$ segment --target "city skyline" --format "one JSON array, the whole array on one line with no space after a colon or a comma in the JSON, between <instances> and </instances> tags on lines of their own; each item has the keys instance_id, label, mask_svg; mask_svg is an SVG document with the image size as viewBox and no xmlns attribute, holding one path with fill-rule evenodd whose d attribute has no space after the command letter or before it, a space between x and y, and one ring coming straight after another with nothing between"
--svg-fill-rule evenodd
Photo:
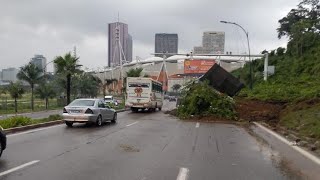
<instances>
[{"instance_id":1,"label":"city skyline","mask_svg":"<svg viewBox=\"0 0 320 180\"><path fill-rule=\"evenodd\" d=\"M35 55L33 55L35 56L31 58L30 63L34 64L36 66L42 71L47 72L46 68L47 70L46 64L47 66L47 60L43 55L37 54Z\"/></svg>"},{"instance_id":2,"label":"city skyline","mask_svg":"<svg viewBox=\"0 0 320 180\"><path fill-rule=\"evenodd\" d=\"M225 46L225 32L217 31L205 31L204 33L203 31L202 42L202 46L195 46L193 52L195 54L224 54Z\"/></svg>"},{"instance_id":3,"label":"city skyline","mask_svg":"<svg viewBox=\"0 0 320 180\"><path fill-rule=\"evenodd\" d=\"M127 24L120 22L115 22L113 23L109 23L108 26L108 67L112 67L120 65L120 59L123 61L124 60L128 62L132 62L132 48L133 44L132 43L132 37L129 33L129 29ZM119 44L119 40L120 42L120 47ZM120 58L120 53L121 53L121 57Z\"/></svg>"},{"instance_id":4,"label":"city skyline","mask_svg":"<svg viewBox=\"0 0 320 180\"><path fill-rule=\"evenodd\" d=\"M59 0L51 2L37 0L25 3L21 6L17 6L17 2L5 0L0 8L0 47L1 51L0 58L2 67L18 67L26 63L36 53L43 54L49 62L56 57L72 51L74 46L77 46L77 53L80 58L80 64L90 69L103 66L107 66L108 52L107 34L108 22L116 22L119 11L119 21L129 24L131 34L134 40L133 53L133 60L137 55L143 59L153 56L154 48L154 34L158 32L174 32L179 34L179 53L188 53L197 45L201 45L201 36L203 32L211 30L222 31L226 32L225 51L231 51L235 54L246 52L246 38L243 32L237 27L220 23L221 20L237 22L249 32L252 54L259 53L264 49L271 50L281 46L286 47L287 38L278 39L276 30L279 26L278 20L282 18L293 8L298 4L299 0L270 0L267 7L259 1L244 0L240 2L231 0L221 1L214 0L210 1L203 0L183 2L179 0L172 2L168 0L158 1L141 1L134 3L128 0L110 1L79 1L78 3L66 2ZM48 64L48 71L53 71L53 64ZM56 12L69 11L68 15ZM170 2L170 8L167 7ZM264 11L269 13L260 13ZM60 7L63 2L64 6Z\"/></svg>"},{"instance_id":5,"label":"city skyline","mask_svg":"<svg viewBox=\"0 0 320 180\"><path fill-rule=\"evenodd\" d=\"M178 34L174 33L156 33L155 36L155 53L166 53L177 54L178 52ZM157 55L157 54L154 56L161 57L164 55ZM172 55L167 55L167 57L170 57Z\"/></svg>"}]
</instances>

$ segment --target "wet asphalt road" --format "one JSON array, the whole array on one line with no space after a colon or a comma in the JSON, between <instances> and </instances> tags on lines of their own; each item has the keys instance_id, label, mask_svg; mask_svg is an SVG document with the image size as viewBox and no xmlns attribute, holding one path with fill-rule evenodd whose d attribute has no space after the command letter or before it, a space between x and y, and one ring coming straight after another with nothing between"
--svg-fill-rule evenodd
<instances>
[{"instance_id":1,"label":"wet asphalt road","mask_svg":"<svg viewBox=\"0 0 320 180\"><path fill-rule=\"evenodd\" d=\"M0 116L0 120L5 119L9 117L16 116L24 116L29 117L33 119L47 118L47 117L51 115L60 114L62 113L62 109L60 110L52 110L36 112L28 113L14 114L2 115Z\"/></svg>"},{"instance_id":2,"label":"wet asphalt road","mask_svg":"<svg viewBox=\"0 0 320 180\"><path fill-rule=\"evenodd\" d=\"M101 127L78 125L72 128L68 128L64 125L55 126L42 130L36 130L21 134L12 135L8 137L8 147L0 161L0 173L10 169L35 160L39 160L39 162L25 168L0 177L4 180L34 180L38 179L55 180L61 179L76 180L86 180L90 179L99 180L176 180L182 167L188 171L188 179L193 180L238 179L254 180L261 179L300 179L294 173L281 166L270 156L269 149L242 128L231 124L222 124L186 122L179 121L173 117L162 112L150 113L138 113L124 112L118 114L118 124L109 123ZM165 108L172 108L174 104L166 104Z\"/></svg>"}]
</instances>

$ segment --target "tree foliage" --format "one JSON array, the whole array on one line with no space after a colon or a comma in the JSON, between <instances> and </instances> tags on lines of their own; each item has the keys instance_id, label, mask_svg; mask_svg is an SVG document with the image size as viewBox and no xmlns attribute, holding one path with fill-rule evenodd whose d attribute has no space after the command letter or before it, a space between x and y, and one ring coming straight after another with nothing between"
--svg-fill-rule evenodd
<instances>
[{"instance_id":1,"label":"tree foliage","mask_svg":"<svg viewBox=\"0 0 320 180\"><path fill-rule=\"evenodd\" d=\"M72 85L71 79L74 74L80 73L82 72L80 69L82 65L78 64L79 58L80 57L75 57L70 54L72 53L68 53L63 56L59 56L55 58L54 62L56 66L57 70L57 74L61 75L61 76L65 77L66 81L66 85L67 103L69 104L71 100L71 83Z\"/></svg>"},{"instance_id":2,"label":"tree foliage","mask_svg":"<svg viewBox=\"0 0 320 180\"><path fill-rule=\"evenodd\" d=\"M172 87L173 91L177 91L176 92L181 88L181 85L179 84L174 84Z\"/></svg>"},{"instance_id":3,"label":"tree foliage","mask_svg":"<svg viewBox=\"0 0 320 180\"><path fill-rule=\"evenodd\" d=\"M130 68L132 69L128 69L130 70L126 72L126 76L129 77L140 77L142 74L143 68Z\"/></svg>"},{"instance_id":4,"label":"tree foliage","mask_svg":"<svg viewBox=\"0 0 320 180\"><path fill-rule=\"evenodd\" d=\"M34 110L34 88L35 84L36 84L40 83L43 78L43 74L42 70L32 63L29 63L24 66L20 67L20 70L17 75L17 78L20 80L26 81L30 85L31 89L31 109Z\"/></svg>"},{"instance_id":5,"label":"tree foliage","mask_svg":"<svg viewBox=\"0 0 320 180\"><path fill-rule=\"evenodd\" d=\"M77 97L97 97L99 93L99 92L102 82L99 78L88 73L84 73L77 76L74 77L76 77L74 81L75 88L73 89L77 90L75 92L77 95Z\"/></svg>"},{"instance_id":6,"label":"tree foliage","mask_svg":"<svg viewBox=\"0 0 320 180\"><path fill-rule=\"evenodd\" d=\"M17 99L22 97L22 95L24 92L24 90L22 86L21 82L18 82L14 83L12 81L8 87L8 90L11 97L14 98L15 106L15 112L17 112Z\"/></svg>"},{"instance_id":7,"label":"tree foliage","mask_svg":"<svg viewBox=\"0 0 320 180\"><path fill-rule=\"evenodd\" d=\"M183 89L181 98L182 97L180 105L178 108L177 113L180 118L188 118L191 116L202 116L211 115L224 118L232 119L236 117L235 111L234 102L231 98L225 95L221 94L208 85L208 82L200 82L198 83L190 83Z\"/></svg>"},{"instance_id":8,"label":"tree foliage","mask_svg":"<svg viewBox=\"0 0 320 180\"><path fill-rule=\"evenodd\" d=\"M288 15L279 20L280 26L277 30L278 32L278 38L282 38L284 36L288 37L289 39L287 50L287 53L292 56L302 56L307 50L316 45L319 45L320 37L320 5L319 0L303 0L296 8L291 10Z\"/></svg>"},{"instance_id":9,"label":"tree foliage","mask_svg":"<svg viewBox=\"0 0 320 180\"><path fill-rule=\"evenodd\" d=\"M53 86L53 84L49 83L44 83L46 84L41 84L40 86L36 88L35 92L37 96L41 99L45 100L45 105L46 109L48 109L49 101L47 101L51 98L54 98L56 95L57 94Z\"/></svg>"}]
</instances>

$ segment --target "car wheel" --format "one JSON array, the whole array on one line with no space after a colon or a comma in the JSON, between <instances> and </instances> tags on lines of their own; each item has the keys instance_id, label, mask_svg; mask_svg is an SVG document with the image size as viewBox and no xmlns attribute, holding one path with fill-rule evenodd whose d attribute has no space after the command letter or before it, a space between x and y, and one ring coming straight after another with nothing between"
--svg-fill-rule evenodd
<instances>
[{"instance_id":1,"label":"car wheel","mask_svg":"<svg viewBox=\"0 0 320 180\"><path fill-rule=\"evenodd\" d=\"M161 111L162 109L162 107L159 107L158 110Z\"/></svg>"},{"instance_id":2,"label":"car wheel","mask_svg":"<svg viewBox=\"0 0 320 180\"><path fill-rule=\"evenodd\" d=\"M96 121L96 126L101 126L102 124L102 117L103 116L99 115Z\"/></svg>"},{"instance_id":3,"label":"car wheel","mask_svg":"<svg viewBox=\"0 0 320 180\"><path fill-rule=\"evenodd\" d=\"M73 126L73 122L65 121L65 123L68 127L72 127Z\"/></svg>"},{"instance_id":4,"label":"car wheel","mask_svg":"<svg viewBox=\"0 0 320 180\"><path fill-rule=\"evenodd\" d=\"M0 157L1 157L3 150L2 145L2 141L0 139Z\"/></svg>"},{"instance_id":5,"label":"car wheel","mask_svg":"<svg viewBox=\"0 0 320 180\"><path fill-rule=\"evenodd\" d=\"M111 122L114 123L116 123L117 119L117 113L114 113L114 116Z\"/></svg>"},{"instance_id":6,"label":"car wheel","mask_svg":"<svg viewBox=\"0 0 320 180\"><path fill-rule=\"evenodd\" d=\"M132 112L136 112L134 113L138 112L138 109L137 108L131 108Z\"/></svg>"}]
</instances>

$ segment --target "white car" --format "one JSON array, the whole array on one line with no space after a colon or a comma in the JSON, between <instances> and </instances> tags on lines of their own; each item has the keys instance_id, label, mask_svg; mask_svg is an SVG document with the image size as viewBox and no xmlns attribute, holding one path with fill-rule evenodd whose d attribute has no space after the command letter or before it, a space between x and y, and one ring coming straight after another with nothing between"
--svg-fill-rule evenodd
<instances>
[{"instance_id":1,"label":"white car","mask_svg":"<svg viewBox=\"0 0 320 180\"><path fill-rule=\"evenodd\" d=\"M113 109L107 105L105 105L104 101L99 99L76 99L63 109L63 121L64 119L66 125L70 127L75 123L94 123L98 126L101 126L103 122L110 121L115 124L117 120L117 112Z\"/></svg>"}]
</instances>

